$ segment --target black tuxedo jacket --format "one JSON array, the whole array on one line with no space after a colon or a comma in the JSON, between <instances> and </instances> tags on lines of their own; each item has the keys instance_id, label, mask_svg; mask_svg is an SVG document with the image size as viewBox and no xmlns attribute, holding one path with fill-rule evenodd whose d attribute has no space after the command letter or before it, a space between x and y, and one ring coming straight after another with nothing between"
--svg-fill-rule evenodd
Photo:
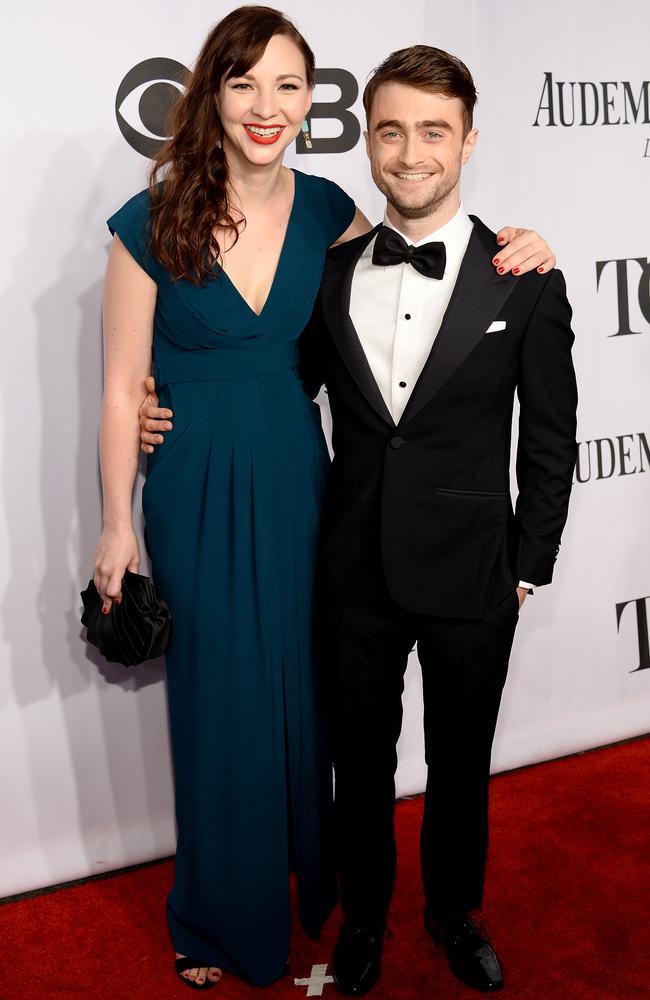
<instances>
[{"instance_id":1,"label":"black tuxedo jacket","mask_svg":"<svg viewBox=\"0 0 650 1000\"><path fill-rule=\"evenodd\" d=\"M367 603L387 586L393 598L406 610L430 615L479 619L523 579L538 585L550 583L566 517L576 455L576 385L571 356L571 313L561 272L498 276L492 263L497 237L474 217L474 227L453 294L431 352L401 419L395 425L374 379L349 314L351 285L356 262L376 231L330 249L313 318L303 337L303 380L312 397L325 381L332 413L334 457L324 511L322 541L322 570L335 602ZM509 489L511 422L515 391L521 401L517 458L518 499L513 511ZM499 332L485 332L497 319L507 325Z\"/></svg>"}]
</instances>

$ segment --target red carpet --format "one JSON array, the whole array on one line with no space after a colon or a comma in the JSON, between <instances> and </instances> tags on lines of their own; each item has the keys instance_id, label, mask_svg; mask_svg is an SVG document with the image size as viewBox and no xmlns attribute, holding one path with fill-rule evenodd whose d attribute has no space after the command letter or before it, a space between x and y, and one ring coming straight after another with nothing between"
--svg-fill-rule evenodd
<instances>
[{"instance_id":1,"label":"red carpet","mask_svg":"<svg viewBox=\"0 0 650 1000\"><path fill-rule=\"evenodd\" d=\"M493 779L492 788L492 841L485 916L504 963L507 996L515 1000L639 1000L650 997L650 738L620 746L538 766ZM180 1000L199 995L175 979L164 919L164 899L173 874L170 861L0 907L1 1000L92 997L96 1000ZM398 804L397 823L400 858L397 887L389 922L394 936L386 942L383 979L370 996L373 1000L452 1000L480 995L459 985L449 974L444 957L423 931L417 844L422 803L420 799ZM328 962L340 918L335 914L318 943L311 942L296 928L291 949L292 976L265 990L252 990L229 976L208 994L213 1000L273 1000L306 997L308 988L293 986L293 976L308 977L313 964ZM334 1000L338 995L332 985L325 985L323 996Z\"/></svg>"}]
</instances>

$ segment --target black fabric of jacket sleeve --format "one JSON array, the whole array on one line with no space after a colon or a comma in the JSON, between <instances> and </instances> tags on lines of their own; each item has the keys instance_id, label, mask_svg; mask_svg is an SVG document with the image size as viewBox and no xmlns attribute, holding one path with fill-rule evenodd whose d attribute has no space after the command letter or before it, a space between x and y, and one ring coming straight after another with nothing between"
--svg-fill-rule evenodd
<instances>
[{"instance_id":1,"label":"black fabric of jacket sleeve","mask_svg":"<svg viewBox=\"0 0 650 1000\"><path fill-rule=\"evenodd\" d=\"M306 327L300 336L299 347L300 358L299 363L299 373L306 391L313 400L317 396L325 380L325 366L324 347L326 332L320 296L318 294L311 317Z\"/></svg>"},{"instance_id":2,"label":"black fabric of jacket sleeve","mask_svg":"<svg viewBox=\"0 0 650 1000\"><path fill-rule=\"evenodd\" d=\"M550 583L567 514L577 452L576 431L577 388L571 353L574 337L571 327L572 310L567 298L564 278L560 271L553 270L533 311L523 339L518 386L520 406L519 433L516 468L519 493L516 505L516 514L520 535L517 572L520 579L534 581L537 586Z\"/></svg>"}]
</instances>

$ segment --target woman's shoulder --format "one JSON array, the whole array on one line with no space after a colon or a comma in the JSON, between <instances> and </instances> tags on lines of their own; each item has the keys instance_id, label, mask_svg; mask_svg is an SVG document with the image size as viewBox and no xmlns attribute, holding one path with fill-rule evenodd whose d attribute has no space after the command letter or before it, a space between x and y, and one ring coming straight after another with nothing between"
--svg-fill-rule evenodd
<instances>
[{"instance_id":1,"label":"woman's shoulder","mask_svg":"<svg viewBox=\"0 0 650 1000\"><path fill-rule=\"evenodd\" d=\"M114 223L118 221L124 224L141 227L147 223L149 219L151 210L151 200L149 188L138 192L127 200L120 208L115 211L107 221L110 231L115 233L116 227Z\"/></svg>"},{"instance_id":2,"label":"woman's shoulder","mask_svg":"<svg viewBox=\"0 0 650 1000\"><path fill-rule=\"evenodd\" d=\"M327 247L333 243L350 225L355 215L355 202L338 184L324 177L295 171L296 177L296 194L301 189L303 202L314 220L320 222Z\"/></svg>"},{"instance_id":3,"label":"woman's shoulder","mask_svg":"<svg viewBox=\"0 0 650 1000\"><path fill-rule=\"evenodd\" d=\"M335 182L325 177L292 169L297 181L306 192L321 196L325 193L334 197L342 195L348 197L342 188Z\"/></svg>"},{"instance_id":4,"label":"woman's shoulder","mask_svg":"<svg viewBox=\"0 0 650 1000\"><path fill-rule=\"evenodd\" d=\"M155 260L150 250L151 199L149 189L144 189L131 197L106 221L111 235L117 235L138 263L153 277L158 271Z\"/></svg>"}]
</instances>

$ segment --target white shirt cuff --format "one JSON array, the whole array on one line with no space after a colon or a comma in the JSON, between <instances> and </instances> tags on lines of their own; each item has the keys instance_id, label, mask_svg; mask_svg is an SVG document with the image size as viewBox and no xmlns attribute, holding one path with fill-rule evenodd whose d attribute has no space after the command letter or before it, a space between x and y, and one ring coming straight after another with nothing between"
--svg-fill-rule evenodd
<instances>
[{"instance_id":1,"label":"white shirt cuff","mask_svg":"<svg viewBox=\"0 0 650 1000\"><path fill-rule=\"evenodd\" d=\"M528 590L532 590L536 585L523 581L519 580L518 587L527 589Z\"/></svg>"}]
</instances>

